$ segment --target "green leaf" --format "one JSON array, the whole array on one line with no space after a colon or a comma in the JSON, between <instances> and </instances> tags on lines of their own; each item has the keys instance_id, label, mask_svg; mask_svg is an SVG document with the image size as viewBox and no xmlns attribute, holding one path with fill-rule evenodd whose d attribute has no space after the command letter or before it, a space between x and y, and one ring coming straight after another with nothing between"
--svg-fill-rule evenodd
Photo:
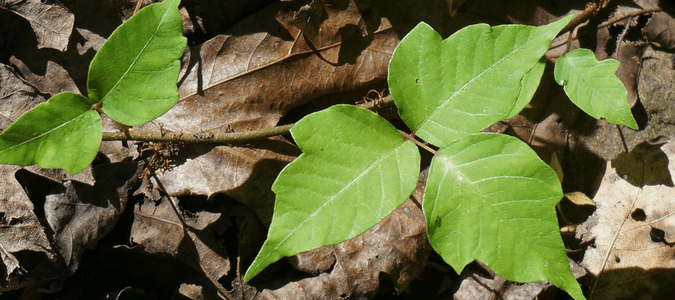
<instances>
[{"instance_id":1,"label":"green leaf","mask_svg":"<svg viewBox=\"0 0 675 300\"><path fill-rule=\"evenodd\" d=\"M280 173L272 187L277 197L275 202L274 213L267 239L258 255L243 279L248 281L268 265L281 258L319 247L335 244L352 238L364 232L379 222L408 198L416 186L419 173L420 155L414 143L406 140L393 126L373 112L355 106L337 105L328 109L308 115L293 126L291 133L303 153Z\"/></svg>"},{"instance_id":2,"label":"green leaf","mask_svg":"<svg viewBox=\"0 0 675 300\"><path fill-rule=\"evenodd\" d=\"M545 69L546 63L546 59L542 57L532 69L525 74L521 83L522 88L514 106L504 119L508 119L513 117L521 112L524 107L530 102L540 84L543 73Z\"/></svg>"},{"instance_id":3,"label":"green leaf","mask_svg":"<svg viewBox=\"0 0 675 300\"><path fill-rule=\"evenodd\" d=\"M588 114L596 118L606 118L609 123L625 125L635 130L639 129L628 104L626 88L615 74L619 66L619 62L613 59L607 59L599 62L592 51L587 49L576 49L559 58L556 62L554 73L555 79L564 89L571 101Z\"/></svg>"},{"instance_id":4,"label":"green leaf","mask_svg":"<svg viewBox=\"0 0 675 300\"><path fill-rule=\"evenodd\" d=\"M404 121L420 137L432 144L441 147L466 134L476 132L512 114L516 109L516 103L521 97L521 84L531 89L530 82L538 80L535 75L539 69L535 68L557 34L573 17L569 16L556 22L540 27L520 25L506 25L491 27L486 24L471 25L460 30L445 40L427 24L421 22L402 40L394 52L389 69L389 88Z\"/></svg>"},{"instance_id":5,"label":"green leaf","mask_svg":"<svg viewBox=\"0 0 675 300\"><path fill-rule=\"evenodd\" d=\"M166 0L147 6L115 30L91 62L87 84L90 98L95 102L102 102L102 110L115 121L128 125L140 125L152 120L169 110L178 101L177 80L180 69L180 63L177 59L182 55L187 41L182 35L182 26L181 15L177 8L180 0Z\"/></svg>"},{"instance_id":6,"label":"green leaf","mask_svg":"<svg viewBox=\"0 0 675 300\"><path fill-rule=\"evenodd\" d=\"M584 299L579 286L570 270L566 253L559 231L555 208L563 195L556 173L537 157L536 153L519 139L505 135L481 133L466 136L439 150L431 164L424 196L423 207L427 223L427 233L432 247L459 273L467 264L476 259L485 263L498 274L509 280L523 282L547 280L569 293L576 299Z\"/></svg>"},{"instance_id":7,"label":"green leaf","mask_svg":"<svg viewBox=\"0 0 675 300\"><path fill-rule=\"evenodd\" d=\"M62 168L70 174L75 174L85 169L94 159L98 151L102 137L102 127L99 114L92 107L92 103L83 96L68 92L55 95L46 102L42 103L25 113L10 126L0 134L0 163L5 164L25 165L36 164L43 168Z\"/></svg>"}]
</instances>

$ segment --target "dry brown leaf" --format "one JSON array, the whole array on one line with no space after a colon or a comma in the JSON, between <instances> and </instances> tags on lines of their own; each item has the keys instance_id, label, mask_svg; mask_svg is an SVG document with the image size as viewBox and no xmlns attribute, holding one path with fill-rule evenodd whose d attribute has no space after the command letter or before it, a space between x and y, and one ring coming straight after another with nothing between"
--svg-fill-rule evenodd
<instances>
[{"instance_id":1,"label":"dry brown leaf","mask_svg":"<svg viewBox=\"0 0 675 300\"><path fill-rule=\"evenodd\" d=\"M50 244L47 236L34 211L34 207L22 189L20 184L14 179L14 174L20 167L16 166L0 165L0 256L3 266L0 276L0 293L25 287L37 288L52 280L64 277L64 269L58 260L56 252Z\"/></svg>"},{"instance_id":2,"label":"dry brown leaf","mask_svg":"<svg viewBox=\"0 0 675 300\"><path fill-rule=\"evenodd\" d=\"M254 143L249 147L240 147L201 145L186 145L175 158L176 166L172 168L159 173L158 177L166 187L168 192L173 196L194 195L204 195L209 196L221 192L237 200L254 211L259 218L268 225L272 217L274 195L271 190L271 186L277 175L286 164L294 159L299 153L298 149L291 144L282 140L273 140Z\"/></svg>"},{"instance_id":3,"label":"dry brown leaf","mask_svg":"<svg viewBox=\"0 0 675 300\"><path fill-rule=\"evenodd\" d=\"M628 102L631 109L639 100L637 88L638 82L637 80L642 66L641 59L642 55L647 44L644 40L635 40L635 36L628 32L635 32L639 30L639 26L638 17L632 17L599 29L596 36L597 42L595 51L597 60L604 60L608 58L612 58L618 60L620 64L616 74L626 88L628 95ZM638 8L620 5L616 9L609 17L618 17L627 15L638 11Z\"/></svg>"},{"instance_id":4,"label":"dry brown leaf","mask_svg":"<svg viewBox=\"0 0 675 300\"><path fill-rule=\"evenodd\" d=\"M665 50L671 50L675 49L675 18L671 15L665 12L656 12L648 22L642 31L648 41L657 47L663 48Z\"/></svg>"},{"instance_id":5,"label":"dry brown leaf","mask_svg":"<svg viewBox=\"0 0 675 300\"><path fill-rule=\"evenodd\" d=\"M44 207L38 217L43 218L49 231L53 245L72 274L78 268L81 257L85 249L92 247L113 228L123 212L131 189L136 185L137 177L140 168L136 162L120 163L95 166L92 171L95 182L94 186L74 180L61 182L24 170L17 171L17 179L22 185L33 202Z\"/></svg>"},{"instance_id":6,"label":"dry brown leaf","mask_svg":"<svg viewBox=\"0 0 675 300\"><path fill-rule=\"evenodd\" d=\"M52 48L63 52L67 50L70 36L73 28L75 16L66 8L59 3L48 3L38 0L0 0L0 8L11 11L29 21L32 28L38 41L37 48Z\"/></svg>"},{"instance_id":7,"label":"dry brown leaf","mask_svg":"<svg viewBox=\"0 0 675 300\"><path fill-rule=\"evenodd\" d=\"M453 293L452 300L489 300L493 299L508 300L536 300L546 290L551 288L552 286L548 281L543 281L520 284L515 284L495 274L493 278L486 277L476 273L464 274L460 280L461 282L456 292Z\"/></svg>"},{"instance_id":8,"label":"dry brown leaf","mask_svg":"<svg viewBox=\"0 0 675 300\"><path fill-rule=\"evenodd\" d=\"M471 0L463 4L459 11L461 12L473 14L489 19L491 24L510 23L536 25L538 26L550 23L557 20L566 14L582 11L587 0L555 1L529 0L517 1L513 2L509 1Z\"/></svg>"},{"instance_id":9,"label":"dry brown leaf","mask_svg":"<svg viewBox=\"0 0 675 300\"><path fill-rule=\"evenodd\" d=\"M68 46L67 51L63 52L48 51L50 49L39 49L29 27L15 24L11 31L17 34L9 39L10 53L9 61L26 80L36 87L41 93L53 95L65 91L86 94L86 85L88 66L95 53L116 27L120 25L122 20L118 13L118 9L109 1L100 2L83 0L72 0L64 3L68 10L77 16L77 27L68 32L69 38L65 41Z\"/></svg>"},{"instance_id":10,"label":"dry brown leaf","mask_svg":"<svg viewBox=\"0 0 675 300\"><path fill-rule=\"evenodd\" d=\"M53 249L46 232L34 212L35 208L14 176L21 167L6 165L0 165L0 211L2 226L0 226L0 257L4 265L4 270L0 275L0 291L14 290L25 287L48 289L47 283L54 279L61 279L68 273L58 258L57 252ZM6 128L15 119L26 111L45 100L33 86L21 79L11 67L0 64L0 129ZM38 207L38 211L43 211L43 207ZM58 284L52 288L58 289Z\"/></svg>"},{"instance_id":11,"label":"dry brown leaf","mask_svg":"<svg viewBox=\"0 0 675 300\"><path fill-rule=\"evenodd\" d=\"M143 251L150 254L166 254L180 259L197 270L205 269L216 281L230 271L230 264L226 250L222 246L223 242L218 240L214 237L218 229L214 225L221 217L221 213L216 213L205 211L187 215L183 218L189 227L185 227L166 198L162 198L159 202L146 198L143 202L135 205L134 210L134 220L131 231L130 238L131 244L143 245ZM186 241L186 232L190 241ZM181 210L180 214L187 214Z\"/></svg>"},{"instance_id":12,"label":"dry brown leaf","mask_svg":"<svg viewBox=\"0 0 675 300\"><path fill-rule=\"evenodd\" d=\"M658 299L658 295L670 290L675 276L675 262L672 248L675 243L675 220L672 216L675 211L674 188L649 179L651 175L656 175L662 181L661 175L667 172L669 178L675 171L675 143L671 142L661 146L649 146L646 150L638 146L633 154L641 163L633 163L627 160L613 161L612 166L608 166L604 178L594 199L597 209L591 217L577 228L576 235L584 242L592 242L593 246L587 249L581 264L592 274L598 278L593 289L591 299L625 299L629 298ZM627 174L626 168L633 168L635 173Z\"/></svg>"},{"instance_id":13,"label":"dry brown leaf","mask_svg":"<svg viewBox=\"0 0 675 300\"><path fill-rule=\"evenodd\" d=\"M4 130L7 127L25 112L46 100L34 86L24 80L9 66L0 63L0 130Z\"/></svg>"},{"instance_id":14,"label":"dry brown leaf","mask_svg":"<svg viewBox=\"0 0 675 300\"><path fill-rule=\"evenodd\" d=\"M291 299L295 300L306 299L370 299L376 295L381 284L388 284L380 281L382 277L391 283L398 294L407 288L410 282L422 274L431 249L426 237L426 226L424 216L421 210L413 200L409 200L365 233L352 239L333 246L323 247L296 255L292 260L297 269L317 275L314 277L290 283L276 290L264 290L254 299ZM421 200L423 187L418 186L412 197L417 201Z\"/></svg>"},{"instance_id":15,"label":"dry brown leaf","mask_svg":"<svg viewBox=\"0 0 675 300\"><path fill-rule=\"evenodd\" d=\"M392 9L406 5L407 0L394 2L376 2L373 7L363 6L352 1L337 1L324 7L323 18L316 37L302 34L296 23L296 13L302 4L295 2L277 2L250 16L228 30L226 34L220 35L198 46L190 47L183 59L183 67L179 80L181 101L165 115L153 122L167 130L189 134L216 132L237 132L267 128L275 125L281 116L293 108L323 95L357 88L385 80L389 58L399 40L399 30L406 30L421 20L428 19L437 24L449 15L449 11L433 11L438 5L426 7L424 3L414 2L421 11L392 13ZM146 125L146 129L156 131L156 126ZM397 26L390 18L401 24Z\"/></svg>"},{"instance_id":16,"label":"dry brown leaf","mask_svg":"<svg viewBox=\"0 0 675 300\"><path fill-rule=\"evenodd\" d=\"M453 293L447 297L441 297L439 300L451 299L456 300L491 300L495 299L508 300L526 300L549 299L559 290L547 281L543 281L523 283L516 283L505 279L492 271L484 264L478 261L475 261L463 270L458 285ZM585 270L578 264L570 259L569 261L571 270L577 280L586 275Z\"/></svg>"}]
</instances>

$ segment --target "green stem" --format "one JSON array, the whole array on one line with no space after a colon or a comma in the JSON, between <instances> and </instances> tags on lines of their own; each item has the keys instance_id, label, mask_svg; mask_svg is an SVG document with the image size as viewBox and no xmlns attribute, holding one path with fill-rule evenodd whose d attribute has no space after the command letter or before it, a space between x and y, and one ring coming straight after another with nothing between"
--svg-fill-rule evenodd
<instances>
[{"instance_id":1,"label":"green stem","mask_svg":"<svg viewBox=\"0 0 675 300\"><path fill-rule=\"evenodd\" d=\"M223 133L212 134L210 133L170 133L148 132L140 131L131 129L127 132L103 132L102 136L104 141L127 140L163 142L186 143L201 143L224 144L244 143L280 135L288 134L294 124L288 124L265 129L247 132ZM395 106L393 99L390 95L371 101L366 101L358 105L371 110L376 110Z\"/></svg>"},{"instance_id":2,"label":"green stem","mask_svg":"<svg viewBox=\"0 0 675 300\"><path fill-rule=\"evenodd\" d=\"M163 134L154 132L145 132L134 130L129 130L128 135L124 132L103 132L103 140L111 141L116 140L127 140L146 141L165 142L188 143L213 143L217 144L240 143L256 140L264 139L270 137L289 133L290 130L294 124L289 124L266 129L248 132L230 133L224 133L215 135L211 135L200 133L193 134L173 133L167 133Z\"/></svg>"}]
</instances>

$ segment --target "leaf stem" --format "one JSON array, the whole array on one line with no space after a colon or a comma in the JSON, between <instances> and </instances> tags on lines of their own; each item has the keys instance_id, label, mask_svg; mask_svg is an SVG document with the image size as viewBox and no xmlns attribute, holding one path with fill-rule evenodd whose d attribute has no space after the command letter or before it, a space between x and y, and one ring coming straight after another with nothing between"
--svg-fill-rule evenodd
<instances>
[{"instance_id":1,"label":"leaf stem","mask_svg":"<svg viewBox=\"0 0 675 300\"><path fill-rule=\"evenodd\" d=\"M123 132L103 132L103 139L108 141L119 140L153 141L160 142L195 143L213 143L217 144L240 143L263 139L274 136L287 134L294 124L289 124L261 130L247 132L214 134L198 133L193 134L175 133L168 133L146 132L135 130L129 130L128 135Z\"/></svg>"},{"instance_id":2,"label":"leaf stem","mask_svg":"<svg viewBox=\"0 0 675 300\"><path fill-rule=\"evenodd\" d=\"M599 29L611 25L624 19L643 14L662 11L662 8L650 8L633 12L613 18L598 25L597 28ZM585 18L589 18L593 16L593 14L587 14L585 9L584 11L575 17L560 33L564 33L572 29L573 25L577 25L581 23L576 23L576 21L585 21ZM558 47L569 41L565 40L553 44L548 48L551 49ZM572 32L569 40L573 40L577 38L576 33Z\"/></svg>"},{"instance_id":3,"label":"leaf stem","mask_svg":"<svg viewBox=\"0 0 675 300\"><path fill-rule=\"evenodd\" d=\"M294 124L288 124L270 128L246 132L224 133L215 134L211 133L167 133L140 131L131 129L127 132L103 132L102 139L106 141L127 140L164 142L185 143L200 143L223 144L239 144L281 135L288 134ZM395 106L392 97L389 95L384 97L379 96L377 99L363 99L365 100L357 105L374 111Z\"/></svg>"},{"instance_id":4,"label":"leaf stem","mask_svg":"<svg viewBox=\"0 0 675 300\"><path fill-rule=\"evenodd\" d=\"M416 139L415 136L414 136L403 131L399 130L400 133L404 136L406 140L410 140L411 141L420 147L431 153L435 156L439 155L438 154L438 152L430 147L424 143Z\"/></svg>"}]
</instances>

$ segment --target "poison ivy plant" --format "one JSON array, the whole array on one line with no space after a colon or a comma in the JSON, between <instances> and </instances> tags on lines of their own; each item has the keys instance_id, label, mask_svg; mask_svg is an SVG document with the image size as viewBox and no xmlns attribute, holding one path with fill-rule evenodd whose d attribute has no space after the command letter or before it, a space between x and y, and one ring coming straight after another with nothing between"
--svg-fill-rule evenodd
<instances>
[{"instance_id":1,"label":"poison ivy plant","mask_svg":"<svg viewBox=\"0 0 675 300\"><path fill-rule=\"evenodd\" d=\"M290 131L303 153L282 171L271 188L277 195L268 239L243 279L248 281L270 264L285 256L347 240L368 230L406 200L416 186L420 167L420 156L415 143L433 152L423 205L429 241L433 248L458 272L475 259L481 260L506 279L524 282L548 280L578 300L585 297L570 270L556 220L555 207L563 195L558 176L525 143L513 137L479 132L493 123L518 114L531 99L539 84L545 67L544 55L556 35L571 20L571 16L545 26L505 25L492 27L482 24L468 26L445 40L427 24L421 23L403 38L392 57L389 68L389 87L402 119L411 131L410 135L399 131L375 113L355 106L339 105L305 116ZM101 142L101 111L122 124L139 125L152 120L170 109L178 100L176 82L179 70L178 58L185 46L177 0L166 0L145 8L117 29L93 59L88 78L89 98L71 93L58 94L20 117L0 135L0 163L26 165L35 163L46 168L62 168L72 174L83 170L95 157ZM597 62L590 50L575 50L557 60L554 76L575 104L594 117L605 117L610 122L638 128L627 104L625 89L614 75L618 62L611 60ZM415 138L421 138L440 149L434 152Z\"/></svg>"},{"instance_id":2,"label":"poison ivy plant","mask_svg":"<svg viewBox=\"0 0 675 300\"><path fill-rule=\"evenodd\" d=\"M417 177L419 154L411 146L415 135L440 148L433 157L426 185L423 208L427 223L427 233L432 247L458 272L475 259L481 260L506 279L523 282L547 280L566 291L575 299L586 299L570 270L564 245L560 236L555 207L563 196L558 175L518 138L479 132L495 122L518 114L531 99L540 82L545 66L544 54L559 31L572 20L570 16L545 26L505 25L492 27L482 24L468 26L444 40L427 24L421 23L403 38L392 57L389 68L389 88L404 122L411 129L412 135L399 134L375 114L355 107L337 106L309 115L296 124L290 132L304 153L282 171L273 185L277 197L268 238L243 280L249 280L274 261L303 251L344 241L366 231L409 197ZM574 102L597 117L607 117L608 121L635 127L623 86L617 87L612 76L616 68L613 62L589 62L584 53L572 52L559 60L556 66L556 80L567 82L565 89ZM612 78L612 83L596 82Z\"/></svg>"},{"instance_id":3,"label":"poison ivy plant","mask_svg":"<svg viewBox=\"0 0 675 300\"><path fill-rule=\"evenodd\" d=\"M178 5L181 0L166 0L146 7L115 30L92 60L88 76L89 98L71 93L58 94L24 114L0 134L0 163L22 165L36 164L44 168L61 168L72 174L82 171L93 161L99 149L102 137L102 126L98 110L99 108L114 120L127 125L139 125L150 121L167 111L179 100L176 83L180 67L178 59L183 53L187 41L182 35L182 23Z\"/></svg>"}]
</instances>

